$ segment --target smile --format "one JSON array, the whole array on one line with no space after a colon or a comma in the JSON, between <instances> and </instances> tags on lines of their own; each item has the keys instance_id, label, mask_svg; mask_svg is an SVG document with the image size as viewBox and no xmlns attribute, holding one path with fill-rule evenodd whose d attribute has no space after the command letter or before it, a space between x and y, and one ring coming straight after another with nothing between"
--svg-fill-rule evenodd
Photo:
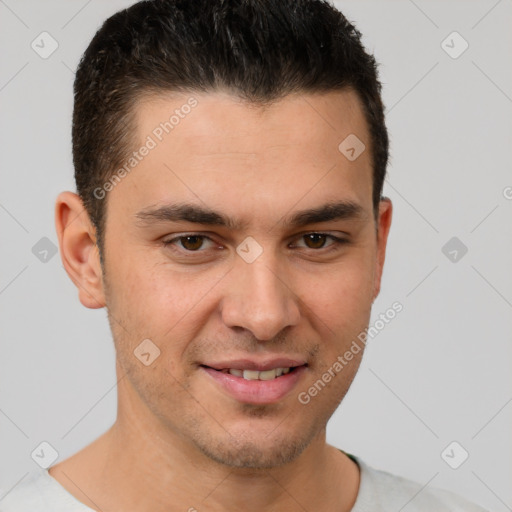
<instances>
[{"instance_id":1,"label":"smile","mask_svg":"<svg viewBox=\"0 0 512 512\"><path fill-rule=\"evenodd\" d=\"M242 403L265 404L276 403L286 397L298 384L307 370L307 364L291 367L280 366L261 370L237 368L221 368L217 369L201 364L200 369L205 372L208 377L212 379L222 392Z\"/></svg>"},{"instance_id":2,"label":"smile","mask_svg":"<svg viewBox=\"0 0 512 512\"><path fill-rule=\"evenodd\" d=\"M286 367L288 368L277 368L264 371L258 371L246 369L245 370L230 368L232 369L226 369L221 371L238 377L242 377L247 380L272 380L276 378L289 373L292 368Z\"/></svg>"}]
</instances>

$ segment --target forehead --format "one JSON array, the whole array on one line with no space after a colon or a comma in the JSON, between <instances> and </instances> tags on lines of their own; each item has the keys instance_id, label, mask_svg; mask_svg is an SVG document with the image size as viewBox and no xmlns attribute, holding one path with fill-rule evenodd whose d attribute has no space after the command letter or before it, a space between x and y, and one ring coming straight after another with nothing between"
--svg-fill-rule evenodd
<instances>
[{"instance_id":1,"label":"forehead","mask_svg":"<svg viewBox=\"0 0 512 512\"><path fill-rule=\"evenodd\" d=\"M315 206L326 200L348 200L371 209L372 171L368 130L359 99L354 91L345 90L325 93L289 95L265 107L249 104L226 92L181 94L171 93L143 97L135 107L136 152L144 146L151 147L132 169L121 185L111 192L112 199L124 197L124 213L131 214L135 209L166 202L191 200L234 215L258 212L273 212L274 216L300 202L300 207ZM365 148L355 160L347 157L347 146L354 146L358 153Z\"/></svg>"},{"instance_id":2,"label":"forehead","mask_svg":"<svg viewBox=\"0 0 512 512\"><path fill-rule=\"evenodd\" d=\"M226 92L198 93L165 93L142 96L135 107L136 130L140 143L149 133L159 140L170 134L177 148L182 141L186 144L185 151L195 154L208 153L211 149L228 148L235 142L240 151L276 146L273 142L285 140L287 145L302 144L306 138L311 145L320 143L324 146L330 145L352 133L356 133L362 139L367 139L367 127L359 97L352 89L322 93L295 93L269 104L261 105L248 102ZM335 151L338 145L334 144Z\"/></svg>"}]
</instances>

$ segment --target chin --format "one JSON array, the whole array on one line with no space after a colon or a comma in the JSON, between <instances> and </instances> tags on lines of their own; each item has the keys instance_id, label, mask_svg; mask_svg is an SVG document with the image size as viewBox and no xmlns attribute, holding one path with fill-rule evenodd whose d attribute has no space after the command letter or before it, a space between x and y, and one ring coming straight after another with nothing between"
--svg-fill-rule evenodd
<instances>
[{"instance_id":1,"label":"chin","mask_svg":"<svg viewBox=\"0 0 512 512\"><path fill-rule=\"evenodd\" d=\"M278 467L291 462L301 455L313 439L314 435L306 436L293 436L285 432L284 436L264 437L260 439L253 435L251 440L243 439L228 434L228 438L217 442L211 439L206 442L194 442L200 451L213 461L231 468L266 469Z\"/></svg>"}]
</instances>

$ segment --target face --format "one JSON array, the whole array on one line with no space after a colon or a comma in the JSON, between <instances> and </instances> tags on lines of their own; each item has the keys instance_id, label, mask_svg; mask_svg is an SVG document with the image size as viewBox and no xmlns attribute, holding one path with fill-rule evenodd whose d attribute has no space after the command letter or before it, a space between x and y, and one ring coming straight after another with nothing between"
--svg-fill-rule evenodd
<instances>
[{"instance_id":1,"label":"face","mask_svg":"<svg viewBox=\"0 0 512 512\"><path fill-rule=\"evenodd\" d=\"M289 96L265 109L247 106L226 93L178 95L147 98L136 106L138 147L150 147L139 152L137 164L110 189L106 197L105 262L103 288L120 368L127 374L128 383L119 397L120 409L137 394L138 415L150 417L172 435L216 461L230 466L268 468L293 460L324 431L326 423L346 393L359 366L362 350L314 394L307 392L335 364L368 325L372 302L378 292L391 213L391 203L383 201L376 221L372 205L372 169L368 131L357 96L351 91ZM367 147L354 161L337 148L348 135L355 134ZM172 128L162 129L175 110L179 111Z\"/></svg>"}]
</instances>

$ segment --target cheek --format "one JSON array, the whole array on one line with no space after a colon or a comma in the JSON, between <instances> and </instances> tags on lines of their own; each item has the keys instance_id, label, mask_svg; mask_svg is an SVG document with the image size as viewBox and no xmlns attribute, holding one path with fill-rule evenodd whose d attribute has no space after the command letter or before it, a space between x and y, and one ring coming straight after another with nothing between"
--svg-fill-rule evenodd
<instances>
[{"instance_id":1,"label":"cheek","mask_svg":"<svg viewBox=\"0 0 512 512\"><path fill-rule=\"evenodd\" d=\"M372 301L373 283L373 259L367 254L362 252L342 261L328 272L316 273L302 273L297 279L297 285L302 292L298 294L304 303L324 324L323 330L328 328L337 333L348 331L350 333L355 328L361 328L369 319Z\"/></svg>"},{"instance_id":2,"label":"cheek","mask_svg":"<svg viewBox=\"0 0 512 512\"><path fill-rule=\"evenodd\" d=\"M117 275L113 278L115 284L112 294L113 301L109 306L113 314L123 318L123 322L130 334L124 334L132 338L132 334L152 339L165 350L171 347L174 353L184 350L189 340L193 338L202 323L199 319L209 315L213 306L212 299L216 290L216 285L220 283L225 273L220 271L206 272L177 270L176 267L166 262L152 263L147 256L141 254L140 259L130 258L130 265L125 262L115 270Z\"/></svg>"}]
</instances>

